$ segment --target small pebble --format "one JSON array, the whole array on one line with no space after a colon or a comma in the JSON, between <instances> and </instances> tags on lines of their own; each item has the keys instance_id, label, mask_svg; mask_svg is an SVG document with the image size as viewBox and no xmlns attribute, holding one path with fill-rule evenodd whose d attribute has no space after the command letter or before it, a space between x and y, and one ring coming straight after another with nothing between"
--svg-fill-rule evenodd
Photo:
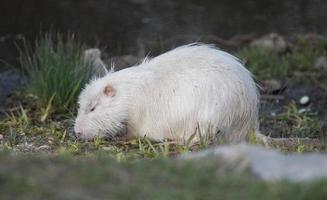
<instances>
[{"instance_id":1,"label":"small pebble","mask_svg":"<svg viewBox=\"0 0 327 200\"><path fill-rule=\"evenodd\" d=\"M299 114L300 114L304 113L308 111L306 108L302 108L298 110Z\"/></svg>"},{"instance_id":2,"label":"small pebble","mask_svg":"<svg viewBox=\"0 0 327 200\"><path fill-rule=\"evenodd\" d=\"M110 151L114 149L113 147L108 147L104 146L106 147L102 147L102 150L106 151Z\"/></svg>"},{"instance_id":3,"label":"small pebble","mask_svg":"<svg viewBox=\"0 0 327 200\"><path fill-rule=\"evenodd\" d=\"M308 105L310 103L310 99L309 96L302 96L299 101L300 104L303 105Z\"/></svg>"},{"instance_id":4,"label":"small pebble","mask_svg":"<svg viewBox=\"0 0 327 200\"><path fill-rule=\"evenodd\" d=\"M50 148L50 146L48 145L41 145L43 146L39 146L38 149L39 150L51 149Z\"/></svg>"},{"instance_id":5,"label":"small pebble","mask_svg":"<svg viewBox=\"0 0 327 200\"><path fill-rule=\"evenodd\" d=\"M316 69L326 69L327 71L327 57L320 57L316 59L314 66Z\"/></svg>"},{"instance_id":6,"label":"small pebble","mask_svg":"<svg viewBox=\"0 0 327 200\"><path fill-rule=\"evenodd\" d=\"M54 139L53 137L48 137L48 142L47 140L48 144L53 144L54 142L53 143Z\"/></svg>"},{"instance_id":7,"label":"small pebble","mask_svg":"<svg viewBox=\"0 0 327 200\"><path fill-rule=\"evenodd\" d=\"M265 92L270 94L273 93L278 92L282 89L282 85L281 82L275 79L269 79L271 80L266 80L262 82L262 87Z\"/></svg>"}]
</instances>

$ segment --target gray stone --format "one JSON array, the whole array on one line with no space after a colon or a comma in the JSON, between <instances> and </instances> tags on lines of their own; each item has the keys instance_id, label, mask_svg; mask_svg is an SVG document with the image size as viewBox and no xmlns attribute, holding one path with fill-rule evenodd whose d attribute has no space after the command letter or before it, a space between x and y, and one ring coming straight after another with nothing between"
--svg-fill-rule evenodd
<instances>
[{"instance_id":1,"label":"gray stone","mask_svg":"<svg viewBox=\"0 0 327 200\"><path fill-rule=\"evenodd\" d=\"M8 33L7 35L1 36L0 37L0 42L6 42L9 38L10 40L10 36Z\"/></svg>"},{"instance_id":2,"label":"gray stone","mask_svg":"<svg viewBox=\"0 0 327 200\"><path fill-rule=\"evenodd\" d=\"M5 99L14 91L18 89L26 83L26 77L25 77L16 71L14 70L6 70L1 72L0 73L0 107Z\"/></svg>"},{"instance_id":3,"label":"gray stone","mask_svg":"<svg viewBox=\"0 0 327 200\"><path fill-rule=\"evenodd\" d=\"M110 146L106 146L102 147L102 150L107 151L111 151L115 149L114 147Z\"/></svg>"},{"instance_id":4,"label":"gray stone","mask_svg":"<svg viewBox=\"0 0 327 200\"><path fill-rule=\"evenodd\" d=\"M268 79L270 80L266 80L262 81L262 82L261 86L264 92L269 94L273 93L278 92L282 89L282 85L281 82L275 79Z\"/></svg>"},{"instance_id":5,"label":"gray stone","mask_svg":"<svg viewBox=\"0 0 327 200\"><path fill-rule=\"evenodd\" d=\"M250 43L250 46L255 47L267 49L279 53L285 52L287 48L287 43L285 39L280 35L276 33L271 33L269 34L264 36L258 39L254 40Z\"/></svg>"},{"instance_id":6,"label":"gray stone","mask_svg":"<svg viewBox=\"0 0 327 200\"><path fill-rule=\"evenodd\" d=\"M327 178L327 154L319 153L312 153L300 154L294 153L288 154L284 154L275 150L267 149L257 146L253 146L246 144L238 144L240 145L221 146L211 149L196 153L191 153L181 157L184 159L200 159L209 158L210 160L215 159L221 160L224 165L232 166L241 170L248 170L256 176L264 180L270 181L283 180L294 181L292 182L308 181L323 178Z\"/></svg>"},{"instance_id":7,"label":"gray stone","mask_svg":"<svg viewBox=\"0 0 327 200\"><path fill-rule=\"evenodd\" d=\"M124 55L120 56L112 57L109 62L114 64L115 66L115 70L120 70L125 68L130 67L140 62L141 62L141 58L140 60L137 56L131 55Z\"/></svg>"},{"instance_id":8,"label":"gray stone","mask_svg":"<svg viewBox=\"0 0 327 200\"><path fill-rule=\"evenodd\" d=\"M99 49L95 48L91 48L84 51L84 61L87 62L92 62L93 71L94 75L98 76L102 76L106 74L107 72L107 65L102 61L101 56L101 52Z\"/></svg>"},{"instance_id":9,"label":"gray stone","mask_svg":"<svg viewBox=\"0 0 327 200\"><path fill-rule=\"evenodd\" d=\"M108 71L113 70L118 71L134 65L141 62L142 60L137 57L138 56L128 55L116 56L109 58L104 58L104 60L102 60L101 56L101 52L99 49L95 48L91 48L84 51L84 60L87 62L92 62L93 66L93 71L96 76L101 76L105 75Z\"/></svg>"},{"instance_id":10,"label":"gray stone","mask_svg":"<svg viewBox=\"0 0 327 200\"><path fill-rule=\"evenodd\" d=\"M327 57L323 56L324 57L320 57L316 59L314 66L316 69L322 69L327 70Z\"/></svg>"},{"instance_id":11,"label":"gray stone","mask_svg":"<svg viewBox=\"0 0 327 200\"><path fill-rule=\"evenodd\" d=\"M306 96L302 96L299 100L299 103L302 105L308 105L310 102L310 97L305 95Z\"/></svg>"},{"instance_id":12,"label":"gray stone","mask_svg":"<svg viewBox=\"0 0 327 200\"><path fill-rule=\"evenodd\" d=\"M48 150L52 148L48 145L42 145L38 147L37 150Z\"/></svg>"}]
</instances>

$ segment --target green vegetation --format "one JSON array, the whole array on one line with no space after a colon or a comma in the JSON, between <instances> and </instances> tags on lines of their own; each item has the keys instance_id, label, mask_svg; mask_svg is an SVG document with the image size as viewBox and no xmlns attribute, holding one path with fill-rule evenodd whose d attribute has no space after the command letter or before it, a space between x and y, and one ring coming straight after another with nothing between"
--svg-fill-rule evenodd
<instances>
[{"instance_id":1,"label":"green vegetation","mask_svg":"<svg viewBox=\"0 0 327 200\"><path fill-rule=\"evenodd\" d=\"M294 138L286 147L284 144L273 144L274 147L282 150L299 152L316 151L327 151L327 145L319 145L315 143L309 144L305 144L295 138L314 138L320 140L321 144L326 143L327 139L327 123L323 119L326 112L327 96L327 70L318 69L314 67L316 59L327 54L327 42L322 39L299 36L296 42L292 44L286 52L282 53L277 53L271 50L254 47L247 47L241 50L238 54L241 59L245 61L248 68L254 74L260 85L260 81L271 80L280 83L281 87L272 94L268 92L268 96L271 95L283 93L283 87L292 88L296 87L301 91L300 95L318 94L320 97L311 96L314 100L308 105L303 106L296 102L300 99L287 99L281 98L264 99L261 110L260 119L260 126L263 133L272 137L283 138ZM260 144L252 134L249 139L251 143Z\"/></svg>"},{"instance_id":2,"label":"green vegetation","mask_svg":"<svg viewBox=\"0 0 327 200\"><path fill-rule=\"evenodd\" d=\"M296 83L302 83L306 81L312 81L308 83L319 83L319 80L325 78L326 74L314 68L315 61L318 57L327 55L327 42L323 40L319 40L314 42L309 39L300 36L297 42L294 47L290 50L282 54L272 51L272 50L255 47L247 47L241 50L238 54L240 58L246 62L246 66L250 68L249 69L259 80L263 80L272 78L283 79L287 79Z\"/></svg>"},{"instance_id":3,"label":"green vegetation","mask_svg":"<svg viewBox=\"0 0 327 200\"><path fill-rule=\"evenodd\" d=\"M281 57L276 53L270 50L253 47L247 47L249 48L245 48L239 52L239 56L241 59L246 61L246 65L253 74L257 77L261 79L263 79L275 77L285 77L287 74L287 69Z\"/></svg>"},{"instance_id":4,"label":"green vegetation","mask_svg":"<svg viewBox=\"0 0 327 200\"><path fill-rule=\"evenodd\" d=\"M48 120L43 123L37 113L37 112L21 107L18 110L7 115L7 118L0 123L0 131L4 138L0 144L0 150L4 151L25 152L38 152L65 155L77 155L84 156L94 154L98 152L103 152L107 155L118 161L139 159L140 158L155 159L153 158L173 157L176 155L206 148L210 145L208 140L202 139L201 143L192 146L188 141L183 145L168 141L160 142L158 143L152 142L146 138L139 138L131 139L117 138L117 140L108 140L97 138L91 141L81 141L69 136L69 130L72 125L72 120L59 120L61 121Z\"/></svg>"},{"instance_id":5,"label":"green vegetation","mask_svg":"<svg viewBox=\"0 0 327 200\"><path fill-rule=\"evenodd\" d=\"M300 110L297 106L295 101L291 101L290 103L283 108L283 112L274 116L263 116L261 122L261 126L271 127L271 129L266 131L272 136L275 137L296 137L303 138L307 137L312 138L323 138L327 136L324 136L323 126L322 122L317 119L315 115L312 111L303 109L304 110Z\"/></svg>"},{"instance_id":6,"label":"green vegetation","mask_svg":"<svg viewBox=\"0 0 327 200\"><path fill-rule=\"evenodd\" d=\"M296 45L297 45L292 52L286 53L285 58L284 56L284 61L287 65L289 69L294 69L300 71L304 71L309 72L316 71L313 66L314 66L315 60L317 58L320 56L326 56L327 54L327 43L325 40L311 41L310 42L310 38L305 38L302 36L300 36Z\"/></svg>"},{"instance_id":7,"label":"green vegetation","mask_svg":"<svg viewBox=\"0 0 327 200\"><path fill-rule=\"evenodd\" d=\"M77 97L82 88L91 77L91 63L83 61L83 55L84 45L71 35L66 37L60 34L55 34L50 32L41 37L35 42L34 51L26 45L21 51L21 55L20 60L22 68L29 77L30 81L27 88L30 93L36 96L45 114L44 119L52 111L61 112L74 109L76 104Z\"/></svg>"},{"instance_id":8,"label":"green vegetation","mask_svg":"<svg viewBox=\"0 0 327 200\"><path fill-rule=\"evenodd\" d=\"M41 156L12 156L1 154L0 162L7 164L1 165L0 176L1 199L189 199L249 199L253 200L260 199L282 199L293 200L307 199L324 200L327 195L327 181L320 181L297 184L283 181L275 182L263 182L246 174L240 173L233 169L225 169L218 161L202 162L161 159L119 163L101 154L90 158L71 159L71 157L63 156L52 158Z\"/></svg>"}]
</instances>

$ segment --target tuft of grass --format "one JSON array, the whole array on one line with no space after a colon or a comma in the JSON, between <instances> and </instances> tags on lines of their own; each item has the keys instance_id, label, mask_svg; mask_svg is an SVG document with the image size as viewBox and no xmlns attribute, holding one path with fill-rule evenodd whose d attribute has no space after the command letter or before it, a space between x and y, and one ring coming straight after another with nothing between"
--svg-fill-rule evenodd
<instances>
[{"instance_id":1,"label":"tuft of grass","mask_svg":"<svg viewBox=\"0 0 327 200\"><path fill-rule=\"evenodd\" d=\"M287 72L287 68L286 68L285 64L281 58L277 53L267 49L254 47L243 48L239 53L239 57L246 62L246 64L249 68L250 71L257 77L261 79L275 78L278 77L282 76L286 76Z\"/></svg>"},{"instance_id":2,"label":"tuft of grass","mask_svg":"<svg viewBox=\"0 0 327 200\"><path fill-rule=\"evenodd\" d=\"M309 108L303 109L299 109L295 101L291 101L290 103L283 108L283 111L275 116L265 116L261 118L261 125L265 127L269 127L269 130L266 130L268 134L274 137L281 137L304 138L312 138L325 139L323 123L317 117Z\"/></svg>"},{"instance_id":3,"label":"tuft of grass","mask_svg":"<svg viewBox=\"0 0 327 200\"><path fill-rule=\"evenodd\" d=\"M22 68L30 80L27 90L38 98L42 108L44 109L44 115L41 117L43 122L52 111L61 112L69 110L73 110L76 106L76 100L78 95L82 88L90 78L92 74L92 63L84 61L83 57L84 45L80 42L72 35L64 36L58 33L56 34L50 32L45 34L35 41L34 51L25 43L24 48L20 50L20 61Z\"/></svg>"},{"instance_id":4,"label":"tuft of grass","mask_svg":"<svg viewBox=\"0 0 327 200\"><path fill-rule=\"evenodd\" d=\"M293 79L295 74L303 74L301 78L300 82L307 81L315 82L318 78L324 76L319 70L314 68L315 61L319 57L327 55L327 44L325 40L318 41L313 45L309 39L302 37L301 36L292 49L284 54L280 54L268 49L256 47L247 47L238 52L239 57L246 62L246 64L251 72L260 79L281 78L285 79L290 77Z\"/></svg>"},{"instance_id":5,"label":"tuft of grass","mask_svg":"<svg viewBox=\"0 0 327 200\"><path fill-rule=\"evenodd\" d=\"M297 42L295 47L292 52L286 54L284 59L286 64L287 64L290 69L300 71L315 71L314 66L315 61L318 57L327 55L326 49L327 45L326 41L322 40L317 42L316 44L312 44L312 41L302 36L300 36Z\"/></svg>"},{"instance_id":6,"label":"tuft of grass","mask_svg":"<svg viewBox=\"0 0 327 200\"><path fill-rule=\"evenodd\" d=\"M313 119L310 112L305 110L301 111L297 106L295 102L296 101L291 101L290 104L285 107L286 111L280 115L278 116L278 120L287 121L288 121L288 126L291 130L291 135L299 137L322 137L321 135L323 131L322 130L322 124L318 121Z\"/></svg>"}]
</instances>

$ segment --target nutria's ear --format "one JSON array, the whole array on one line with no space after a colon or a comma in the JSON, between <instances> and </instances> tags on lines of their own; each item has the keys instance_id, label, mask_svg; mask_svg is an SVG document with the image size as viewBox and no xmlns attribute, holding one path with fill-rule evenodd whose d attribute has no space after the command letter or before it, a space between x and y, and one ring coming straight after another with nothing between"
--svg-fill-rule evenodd
<instances>
[{"instance_id":1,"label":"nutria's ear","mask_svg":"<svg viewBox=\"0 0 327 200\"><path fill-rule=\"evenodd\" d=\"M116 95L116 90L112 87L114 86L108 85L104 88L104 93L106 96L113 97Z\"/></svg>"}]
</instances>

